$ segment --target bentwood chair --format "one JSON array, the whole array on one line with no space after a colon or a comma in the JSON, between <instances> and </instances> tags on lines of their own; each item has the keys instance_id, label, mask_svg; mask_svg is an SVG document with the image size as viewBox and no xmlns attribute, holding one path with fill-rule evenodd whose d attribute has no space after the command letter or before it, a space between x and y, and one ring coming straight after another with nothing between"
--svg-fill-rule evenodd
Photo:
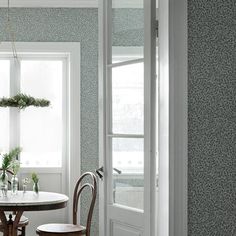
<instances>
[{"instance_id":1,"label":"bentwood chair","mask_svg":"<svg viewBox=\"0 0 236 236\"><path fill-rule=\"evenodd\" d=\"M46 224L42 225L37 228L36 233L41 236L56 236L60 235L69 236L78 236L83 235L90 236L90 232L92 216L96 199L97 191L97 182L95 174L91 172L86 172L81 176L77 182L74 190L73 203L73 224ZM79 200L82 192L85 188L89 188L91 191L91 201L88 213L86 226L83 226L77 223L78 205ZM88 183L88 182L82 184L82 180L86 177L90 177L92 179L92 183Z\"/></svg>"},{"instance_id":2,"label":"bentwood chair","mask_svg":"<svg viewBox=\"0 0 236 236\"><path fill-rule=\"evenodd\" d=\"M19 222L17 226L18 230L19 231L21 236L25 236L25 233L26 227L29 223L29 219L26 217L22 215ZM6 217L8 221L12 216L12 218L13 222L14 221L16 214L15 212L10 213L12 214L7 214ZM4 230L2 222L0 220L0 232L4 232ZM7 174L11 176L13 175L13 172L9 170L6 170ZM12 178L9 178L8 183L10 187L11 184L10 179ZM0 168L0 171L2 171L2 168Z\"/></svg>"}]
</instances>

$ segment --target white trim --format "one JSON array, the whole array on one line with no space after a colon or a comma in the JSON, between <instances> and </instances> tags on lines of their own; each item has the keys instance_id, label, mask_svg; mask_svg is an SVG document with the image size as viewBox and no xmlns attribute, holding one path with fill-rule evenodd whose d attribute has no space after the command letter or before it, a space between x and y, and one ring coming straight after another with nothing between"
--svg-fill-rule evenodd
<instances>
[{"instance_id":1,"label":"white trim","mask_svg":"<svg viewBox=\"0 0 236 236\"><path fill-rule=\"evenodd\" d=\"M168 24L169 20L168 1L164 0L160 0L159 5L159 41L158 54L159 62L158 60L159 80L158 92L159 98L159 111L158 138L158 152L159 156L158 167L159 167L158 174L158 201L157 224L157 236L169 236L169 43Z\"/></svg>"},{"instance_id":2,"label":"white trim","mask_svg":"<svg viewBox=\"0 0 236 236\"><path fill-rule=\"evenodd\" d=\"M160 0L159 5L159 65L160 77L159 100L161 110L159 114L159 180L158 217L158 236L187 236L187 0L182 0L178 1L172 0Z\"/></svg>"},{"instance_id":3,"label":"white trim","mask_svg":"<svg viewBox=\"0 0 236 236\"><path fill-rule=\"evenodd\" d=\"M63 176L69 176L69 180L65 183L66 187L65 189L71 200L68 205L69 211L70 213L72 212L73 196L73 192L75 184L80 175L80 43L76 42L59 42L61 43L53 42L16 42L16 48L19 55L22 53L42 53L42 55L49 53L54 53L61 56L64 55L64 59L66 60L66 64L67 69L66 76L71 81L67 81L68 91L66 93L70 95L67 102L68 116L67 118L69 130L66 139L67 145L66 149L69 162L64 162L62 168L46 168L45 171L46 172L53 169L57 173L60 169ZM7 52L12 52L11 43L7 42L2 42L0 45L0 51L3 56ZM23 168L24 172L28 170L35 169L42 171L42 168ZM69 213L67 218L71 222L72 214Z\"/></svg>"},{"instance_id":4,"label":"white trim","mask_svg":"<svg viewBox=\"0 0 236 236\"><path fill-rule=\"evenodd\" d=\"M76 42L17 42L15 43L17 52L22 54L27 53L42 53L42 55L46 53L51 53L67 55L73 53L73 50L78 50L80 43ZM0 52L8 52L8 53L12 51L11 43L7 42L1 42L0 45Z\"/></svg>"},{"instance_id":5,"label":"white trim","mask_svg":"<svg viewBox=\"0 0 236 236\"><path fill-rule=\"evenodd\" d=\"M10 144L9 146L11 149L16 147L19 146L20 141L19 139L19 135L20 115L19 111L13 108L10 108L9 111L10 111L9 116L10 120L9 125L10 137ZM10 58L10 96L13 96L20 91L20 68L19 64L14 58Z\"/></svg>"},{"instance_id":6,"label":"white trim","mask_svg":"<svg viewBox=\"0 0 236 236\"><path fill-rule=\"evenodd\" d=\"M142 58L138 58L140 59L136 59L120 62L119 62L107 65L108 67L113 68L123 66L135 64L139 63L143 63L144 61L144 59Z\"/></svg>"},{"instance_id":7,"label":"white trim","mask_svg":"<svg viewBox=\"0 0 236 236\"><path fill-rule=\"evenodd\" d=\"M98 120L99 128L98 126L99 132L99 167L103 167L104 170L106 170L105 155L106 151L106 140L105 135L106 129L105 131L106 125L106 98L105 94L106 90L105 80L106 76L106 68L105 66L107 58L106 47L107 40L106 37L106 24L107 20L106 9L106 1L102 0L99 0L98 17L98 25L99 29L98 40L99 44L98 53L99 53L98 68L99 75L98 82L98 92L99 104L98 102L99 110L99 122ZM107 201L106 192L106 183L108 178L103 178L103 181L99 180L99 236L106 236L106 229L107 209L107 205L104 203ZM104 171L104 176L106 177L106 173Z\"/></svg>"},{"instance_id":8,"label":"white trim","mask_svg":"<svg viewBox=\"0 0 236 236\"><path fill-rule=\"evenodd\" d=\"M155 235L156 225L156 0L145 0L144 3L144 47L144 137L145 135L144 142L144 236L150 236Z\"/></svg>"},{"instance_id":9,"label":"white trim","mask_svg":"<svg viewBox=\"0 0 236 236\"><path fill-rule=\"evenodd\" d=\"M70 75L71 81L70 79L69 92L70 96L69 101L70 106L69 107L69 115L70 113L69 121L70 125L69 130L69 141L70 145L69 149L70 155L69 153L70 159L69 166L68 170L69 170L70 181L68 187L69 185L69 195L71 200L70 203L70 209L73 209L72 203L73 205L73 193L75 185L80 175L81 169L80 144L81 146L80 137L80 123L81 125L80 116L80 59L80 43L68 43L68 48L64 47L63 50L70 50ZM69 222L72 222L72 213L69 217Z\"/></svg>"}]
</instances>

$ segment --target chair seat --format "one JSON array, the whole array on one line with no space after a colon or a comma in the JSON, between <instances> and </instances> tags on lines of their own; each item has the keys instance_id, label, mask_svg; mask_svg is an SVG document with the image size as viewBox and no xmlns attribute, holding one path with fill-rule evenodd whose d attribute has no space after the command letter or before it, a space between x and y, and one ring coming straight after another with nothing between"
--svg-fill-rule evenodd
<instances>
[{"instance_id":1,"label":"chair seat","mask_svg":"<svg viewBox=\"0 0 236 236\"><path fill-rule=\"evenodd\" d=\"M23 217L22 215L18 224L19 227L22 227L28 225L29 221L29 219L23 215ZM14 222L15 218L15 215L12 215L12 219ZM9 214L6 215L7 220L9 220ZM0 226L2 226L2 222L0 220Z\"/></svg>"},{"instance_id":2,"label":"chair seat","mask_svg":"<svg viewBox=\"0 0 236 236\"><path fill-rule=\"evenodd\" d=\"M76 235L81 235L86 233L86 228L80 225L66 224L46 224L39 226L36 231L39 235L41 234L45 235L50 234L65 234Z\"/></svg>"}]
</instances>

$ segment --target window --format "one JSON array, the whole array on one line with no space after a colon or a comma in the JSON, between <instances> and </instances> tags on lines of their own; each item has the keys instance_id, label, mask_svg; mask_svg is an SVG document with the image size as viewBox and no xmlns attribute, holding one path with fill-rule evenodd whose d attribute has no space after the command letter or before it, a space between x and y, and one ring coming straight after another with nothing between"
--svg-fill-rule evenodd
<instances>
[{"instance_id":1,"label":"window","mask_svg":"<svg viewBox=\"0 0 236 236\"><path fill-rule=\"evenodd\" d=\"M8 152L12 148L18 146L22 147L22 152L20 156L21 167L62 167L64 159L69 156L69 151L70 145L68 141L70 138L69 121L70 117L73 118L73 114L69 114L69 100L74 101L69 93L71 55L66 52L60 52L60 50L55 50L56 46L51 44L43 49L41 43L24 43L25 51L19 50L18 55L18 59L13 58L9 47L0 48L0 97L10 97L19 93L23 93L38 98L43 98L48 99L51 103L49 107L28 107L22 110L15 108L0 108L0 115L1 119L0 126L0 153Z\"/></svg>"},{"instance_id":2,"label":"window","mask_svg":"<svg viewBox=\"0 0 236 236\"><path fill-rule=\"evenodd\" d=\"M19 110L15 108L0 108L0 116L3 117L3 122L0 123L0 130L2 130L0 137L0 144L3 152L9 151L10 147L19 146L23 148L20 158L22 167L61 167L62 163L62 159L63 147L62 143L63 131L63 114L65 109L62 98L65 93L62 86L66 79L64 68L66 63L64 58L50 54L41 55L35 54L19 54L18 60L6 55L0 57L0 77L2 77L1 84L0 95L8 97L20 93L28 94L34 97L48 99L51 103L50 107L43 108L29 107L23 110Z\"/></svg>"}]
</instances>

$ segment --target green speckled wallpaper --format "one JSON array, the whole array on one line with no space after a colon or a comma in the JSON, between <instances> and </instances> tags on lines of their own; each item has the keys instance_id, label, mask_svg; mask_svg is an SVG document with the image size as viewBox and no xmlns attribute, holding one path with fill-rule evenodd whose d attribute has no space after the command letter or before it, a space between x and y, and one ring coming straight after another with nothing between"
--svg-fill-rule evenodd
<instances>
[{"instance_id":1,"label":"green speckled wallpaper","mask_svg":"<svg viewBox=\"0 0 236 236\"><path fill-rule=\"evenodd\" d=\"M189 185L188 208L189 214L188 225L188 236L236 236L236 121L236 52L235 48L236 32L236 0L188 0L188 61L189 127L188 143L189 165ZM97 100L98 76L98 18L96 9L12 9L13 21L17 24L16 41L54 41L63 42L72 41L81 43L81 141L82 171L96 169L98 162L98 104ZM131 22L121 29L119 23L115 23L119 33L114 35L114 45L139 45L142 40L141 25L142 17L140 13L137 21L132 21L132 12L126 9L125 18ZM6 9L0 9L0 40L7 41L6 33L2 31L6 17ZM98 236L98 224L93 225L93 236ZM125 16L121 12L117 12L117 20ZM126 37L127 33L133 27L133 31L128 33L134 40L129 41L129 37ZM93 219L98 222L98 208Z\"/></svg>"},{"instance_id":2,"label":"green speckled wallpaper","mask_svg":"<svg viewBox=\"0 0 236 236\"><path fill-rule=\"evenodd\" d=\"M42 9L29 9L20 8L11 10L12 20L14 22L13 26L16 30L16 41L33 42L81 42L81 156L82 162L81 164L82 172L89 170L94 170L98 164L98 22L97 9L52 9L48 8ZM4 30L6 25L6 9L0 9L0 41L8 41L7 35ZM98 235L98 225L97 223L92 227L93 231L93 235ZM96 208L93 220L98 223L98 209ZM82 211L82 216L84 216L84 211Z\"/></svg>"},{"instance_id":3,"label":"green speckled wallpaper","mask_svg":"<svg viewBox=\"0 0 236 236\"><path fill-rule=\"evenodd\" d=\"M188 89L189 139L188 149L189 161L189 172L188 217L188 236L236 236L236 49L235 45L236 39L236 0L188 0L188 84Z\"/></svg>"},{"instance_id":4,"label":"green speckled wallpaper","mask_svg":"<svg viewBox=\"0 0 236 236\"><path fill-rule=\"evenodd\" d=\"M144 42L144 16L143 9L113 9L113 15L112 30L113 34L112 45L115 46L143 46Z\"/></svg>"}]
</instances>

